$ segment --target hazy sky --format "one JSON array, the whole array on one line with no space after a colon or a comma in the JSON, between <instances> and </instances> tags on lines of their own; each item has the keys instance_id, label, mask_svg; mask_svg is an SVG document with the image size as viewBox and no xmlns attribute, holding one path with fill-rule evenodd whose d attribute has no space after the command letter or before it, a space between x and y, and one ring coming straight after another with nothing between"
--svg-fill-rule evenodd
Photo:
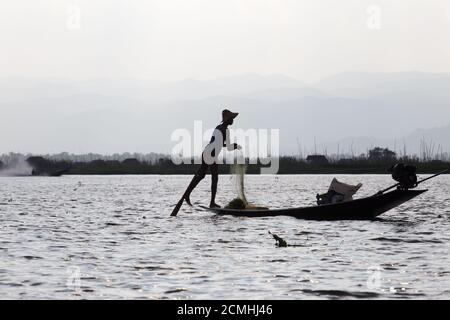
<instances>
[{"instance_id":1,"label":"hazy sky","mask_svg":"<svg viewBox=\"0 0 450 320\"><path fill-rule=\"evenodd\" d=\"M306 145L312 145L315 138L323 143L356 136L382 138L392 141L394 137L402 138L418 128L432 128L449 124L450 76L429 74L429 72L450 73L450 0L119 0L13 0L0 3L0 138L0 152L122 152L171 152L171 132L178 128L192 128L193 120L204 120L206 126L216 126L223 106L240 112L239 127L281 128L281 138L287 151L297 150L297 136ZM375 80L356 75L315 83L319 80L343 72L352 71L385 72L422 71L428 74L415 73L375 76ZM303 81L324 92L307 89L302 92ZM322 99L321 93L349 99ZM159 86L151 82L174 81ZM192 78L211 81L179 81ZM408 121L397 121L408 114ZM282 106L287 115L280 117ZM364 94L358 95L359 83Z\"/></svg>"},{"instance_id":2,"label":"hazy sky","mask_svg":"<svg viewBox=\"0 0 450 320\"><path fill-rule=\"evenodd\" d=\"M402 71L409 70L443 72L450 72L450 1L446 0L345 0L341 1L331 0L128 0L15 0L2 2L0 6L0 68L2 77L61 77L74 79L97 78L146 78L154 80L178 80L188 78L204 79L253 72L262 74L281 73L309 82L343 71Z\"/></svg>"}]
</instances>

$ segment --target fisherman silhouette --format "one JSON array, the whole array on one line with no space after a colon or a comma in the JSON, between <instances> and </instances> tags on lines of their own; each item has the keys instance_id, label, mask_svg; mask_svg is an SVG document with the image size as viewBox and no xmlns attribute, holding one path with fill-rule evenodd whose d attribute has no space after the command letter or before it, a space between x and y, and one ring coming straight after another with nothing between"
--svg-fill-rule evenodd
<instances>
[{"instance_id":1,"label":"fisherman silhouette","mask_svg":"<svg viewBox=\"0 0 450 320\"><path fill-rule=\"evenodd\" d=\"M222 111L222 122L216 127L209 143L205 148L202 154L202 163L199 169L191 181L183 196L175 207L171 215L176 216L184 201L192 206L190 199L190 196L192 192L200 182L205 178L208 168L210 169L212 181L211 188L211 195L210 208L221 208L215 202L218 180L218 157L223 147L227 147L227 150L231 151L236 149L240 150L242 148L236 143L231 144L230 141L228 126L232 125L238 114L226 109Z\"/></svg>"}]
</instances>

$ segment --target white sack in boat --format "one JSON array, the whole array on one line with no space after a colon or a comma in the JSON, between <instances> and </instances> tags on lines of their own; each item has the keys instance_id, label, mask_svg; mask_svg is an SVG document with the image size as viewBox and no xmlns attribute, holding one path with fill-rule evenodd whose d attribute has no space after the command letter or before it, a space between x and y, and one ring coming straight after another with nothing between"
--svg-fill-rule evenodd
<instances>
[{"instance_id":1,"label":"white sack in boat","mask_svg":"<svg viewBox=\"0 0 450 320\"><path fill-rule=\"evenodd\" d=\"M353 200L353 195L357 193L357 192L362 186L361 182L356 186L343 183L334 178L331 183L330 188L329 186L329 191L334 191L343 195L344 195L344 197L343 201L349 201Z\"/></svg>"}]
</instances>

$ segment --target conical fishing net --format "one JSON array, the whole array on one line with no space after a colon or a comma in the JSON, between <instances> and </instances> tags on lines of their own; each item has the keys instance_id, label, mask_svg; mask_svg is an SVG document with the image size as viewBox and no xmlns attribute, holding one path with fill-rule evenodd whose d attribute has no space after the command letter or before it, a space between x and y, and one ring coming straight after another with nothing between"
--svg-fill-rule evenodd
<instances>
[{"instance_id":1,"label":"conical fishing net","mask_svg":"<svg viewBox=\"0 0 450 320\"><path fill-rule=\"evenodd\" d=\"M245 188L244 181L245 179L246 165L242 164L235 164L231 166L232 174L232 178L234 181L235 190L237 194L237 196L244 204L246 208L249 204L246 197L245 192Z\"/></svg>"},{"instance_id":2,"label":"conical fishing net","mask_svg":"<svg viewBox=\"0 0 450 320\"><path fill-rule=\"evenodd\" d=\"M237 157L241 157L240 161L239 161L231 166L231 178L234 185L237 197L230 202L226 207L228 209L237 209L241 210L248 209L268 209L264 207L260 207L256 206L248 201L245 192L245 175L247 166L243 160L242 152L238 152Z\"/></svg>"}]
</instances>

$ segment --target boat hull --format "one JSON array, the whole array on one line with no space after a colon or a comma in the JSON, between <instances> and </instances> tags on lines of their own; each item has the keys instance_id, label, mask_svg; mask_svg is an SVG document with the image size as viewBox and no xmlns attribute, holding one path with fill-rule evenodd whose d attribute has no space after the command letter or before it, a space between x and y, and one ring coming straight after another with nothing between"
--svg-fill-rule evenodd
<instances>
[{"instance_id":1,"label":"boat hull","mask_svg":"<svg viewBox=\"0 0 450 320\"><path fill-rule=\"evenodd\" d=\"M310 207L267 210L242 210L215 208L208 208L208 210L221 215L228 215L244 217L262 217L285 216L291 216L299 219L312 220L325 220L329 221L338 220L373 220L378 216L418 196L428 190L396 190L388 193L341 203L317 206Z\"/></svg>"}]
</instances>

